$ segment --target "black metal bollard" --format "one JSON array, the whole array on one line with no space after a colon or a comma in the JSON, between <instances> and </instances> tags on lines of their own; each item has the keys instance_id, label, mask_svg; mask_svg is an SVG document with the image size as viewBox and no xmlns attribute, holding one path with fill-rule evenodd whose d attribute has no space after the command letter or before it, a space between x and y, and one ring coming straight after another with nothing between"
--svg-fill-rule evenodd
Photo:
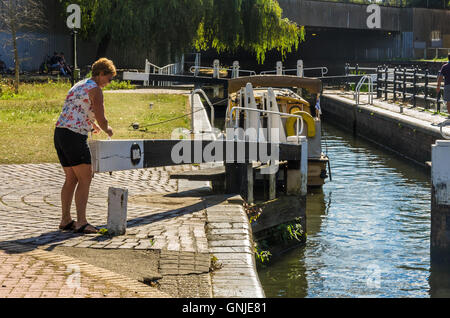
<instances>
[{"instance_id":1,"label":"black metal bollard","mask_svg":"<svg viewBox=\"0 0 450 318\"><path fill-rule=\"evenodd\" d=\"M393 98L394 102L395 102L397 98L396 99L397 85L397 67L394 67L394 76L393 91L393 95L394 93Z\"/></svg>"},{"instance_id":2,"label":"black metal bollard","mask_svg":"<svg viewBox=\"0 0 450 318\"><path fill-rule=\"evenodd\" d=\"M428 75L429 77L429 72L428 67L425 71L425 84L424 93L425 103L425 107L427 110L429 105L428 96L428 88L429 80Z\"/></svg>"},{"instance_id":3,"label":"black metal bollard","mask_svg":"<svg viewBox=\"0 0 450 318\"><path fill-rule=\"evenodd\" d=\"M407 102L406 101L406 67L404 67L403 72L403 103Z\"/></svg>"},{"instance_id":4,"label":"black metal bollard","mask_svg":"<svg viewBox=\"0 0 450 318\"><path fill-rule=\"evenodd\" d=\"M416 107L416 100L417 88L416 83L417 85L417 68L414 68L413 77L413 107Z\"/></svg>"},{"instance_id":5,"label":"black metal bollard","mask_svg":"<svg viewBox=\"0 0 450 318\"><path fill-rule=\"evenodd\" d=\"M384 100L388 101L388 66L385 65L385 71L384 69L385 75L385 80L384 84L385 88L384 94L385 92L385 96Z\"/></svg>"}]
</instances>

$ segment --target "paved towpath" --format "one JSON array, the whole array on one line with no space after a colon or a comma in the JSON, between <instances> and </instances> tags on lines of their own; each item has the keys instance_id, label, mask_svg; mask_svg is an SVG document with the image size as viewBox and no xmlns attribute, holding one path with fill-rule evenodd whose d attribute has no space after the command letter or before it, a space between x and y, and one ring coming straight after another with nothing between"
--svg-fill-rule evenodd
<instances>
[{"instance_id":1,"label":"paved towpath","mask_svg":"<svg viewBox=\"0 0 450 318\"><path fill-rule=\"evenodd\" d=\"M233 203L228 203L231 199L224 195L213 196L197 185L170 179L170 173L200 169L200 167L188 165L166 168L144 169L100 174L96 174L92 184L87 210L89 223L99 227L107 227L107 195L109 187L128 188L129 196L126 235L114 237L95 234L85 235L59 231L60 215L60 190L64 180L62 168L57 164L30 164L26 165L0 165L0 289L0 297L181 297L185 298L218 297L265 297L256 273L253 251L251 229L239 198ZM144 284L145 278L130 277L129 273L82 261L77 255L83 250L106 252L102 257L108 257L113 252L131 252L132 258L137 254L152 251L159 254L156 278L157 285ZM220 267L211 273L212 254L218 257ZM76 256L60 252L59 248L77 250ZM126 264L133 271L134 259ZM144 269L147 261L144 256Z\"/></svg>"},{"instance_id":2,"label":"paved towpath","mask_svg":"<svg viewBox=\"0 0 450 318\"><path fill-rule=\"evenodd\" d=\"M183 204L173 208L165 206L149 206L145 201L134 203L131 199L128 205L128 235L111 238L98 235L83 235L59 231L60 213L60 191L64 178L62 168L56 164L30 164L26 165L0 165L0 172L0 266L0 297L5 296L9 293L14 296L54 296L57 291L44 289L35 270L39 266L47 275L47 279L53 277L59 282L65 277L71 276L63 271L78 262L74 259L62 258L49 252L45 255L53 255L57 258L42 259L41 250L56 246L101 249L161 250L162 273L186 274L190 271L180 272L177 267L171 266L174 260L178 260L181 252L191 253L192 273L209 273L209 253L205 230L205 216L202 207L195 203L190 207ZM177 192L177 181L169 179L169 174L166 168L157 168L118 172L112 174L97 174L93 181L88 206L88 220L96 226L106 227L107 219L107 194L109 186L128 188L130 197L161 196L160 200L164 200L162 195ZM92 275L92 268L82 266L81 274L87 273L86 284L95 286L97 281L102 279L102 275ZM155 296L165 297L169 295L141 283L142 287L149 288L155 291L141 294L145 296ZM119 290L110 294L106 288L103 294L110 296L130 296L129 289ZM91 295L85 291L73 292L73 296L100 296L94 287ZM211 296L203 287L203 292L190 290L193 296ZM200 286L209 278L200 276L194 283ZM170 168L175 171L197 168L188 166ZM37 287L40 293L30 293ZM173 285L180 283L175 276ZM58 294L71 295L70 288L67 293ZM74 205L72 216L76 217ZM108 273L103 281L108 282ZM85 281L84 275L82 279L83 285ZM121 277L114 277L120 281Z\"/></svg>"}]
</instances>

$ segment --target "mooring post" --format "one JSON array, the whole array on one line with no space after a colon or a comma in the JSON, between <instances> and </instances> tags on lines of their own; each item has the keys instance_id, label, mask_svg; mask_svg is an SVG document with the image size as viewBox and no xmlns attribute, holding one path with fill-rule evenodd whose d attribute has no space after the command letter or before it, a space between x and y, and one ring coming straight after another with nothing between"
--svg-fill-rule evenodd
<instances>
[{"instance_id":1,"label":"mooring post","mask_svg":"<svg viewBox=\"0 0 450 318\"><path fill-rule=\"evenodd\" d=\"M220 76L220 71L219 69L220 65L220 61L216 59L215 61L214 59L213 66L213 77L215 78L219 78Z\"/></svg>"},{"instance_id":2,"label":"mooring post","mask_svg":"<svg viewBox=\"0 0 450 318\"><path fill-rule=\"evenodd\" d=\"M303 60L298 60L297 63L297 76L300 77L304 77L304 65Z\"/></svg>"},{"instance_id":3,"label":"mooring post","mask_svg":"<svg viewBox=\"0 0 450 318\"><path fill-rule=\"evenodd\" d=\"M127 189L109 188L108 195L108 220L107 225L108 233L112 235L123 235L126 233L127 217L127 211L128 191Z\"/></svg>"},{"instance_id":4,"label":"mooring post","mask_svg":"<svg viewBox=\"0 0 450 318\"><path fill-rule=\"evenodd\" d=\"M250 163L246 165L247 175L247 203L249 204L253 204L254 202L254 178L253 165L254 164Z\"/></svg>"},{"instance_id":5,"label":"mooring post","mask_svg":"<svg viewBox=\"0 0 450 318\"><path fill-rule=\"evenodd\" d=\"M301 152L300 172L301 178L301 188L300 195L302 196L306 196L307 194L307 190L308 168L308 142L306 137L302 136L301 138L300 136Z\"/></svg>"},{"instance_id":6,"label":"mooring post","mask_svg":"<svg viewBox=\"0 0 450 318\"><path fill-rule=\"evenodd\" d=\"M240 74L239 73L240 66L239 65L239 61L234 61L233 64L232 78L239 78Z\"/></svg>"},{"instance_id":7,"label":"mooring post","mask_svg":"<svg viewBox=\"0 0 450 318\"><path fill-rule=\"evenodd\" d=\"M283 65L281 61L278 61L276 65L276 75L283 75Z\"/></svg>"},{"instance_id":8,"label":"mooring post","mask_svg":"<svg viewBox=\"0 0 450 318\"><path fill-rule=\"evenodd\" d=\"M213 78L219 79L220 77L220 61L216 59L213 63ZM218 86L214 86L213 92L213 96L216 97L220 96L219 95L219 88Z\"/></svg>"},{"instance_id":9,"label":"mooring post","mask_svg":"<svg viewBox=\"0 0 450 318\"><path fill-rule=\"evenodd\" d=\"M450 266L450 165L448 164L450 156L450 140L437 140L436 144L432 145L432 174L431 172L432 184L431 213L431 228L430 253L432 263L440 265Z\"/></svg>"},{"instance_id":10,"label":"mooring post","mask_svg":"<svg viewBox=\"0 0 450 318\"><path fill-rule=\"evenodd\" d=\"M270 174L269 175L269 200L274 200L276 197L276 187L277 173L272 173Z\"/></svg>"},{"instance_id":11,"label":"mooring post","mask_svg":"<svg viewBox=\"0 0 450 318\"><path fill-rule=\"evenodd\" d=\"M295 195L306 196L307 194L308 165L308 142L306 136L295 137L297 136L288 137L288 143L294 143L298 144L301 148L301 161L288 161L288 167L286 181L287 186L286 193L289 195Z\"/></svg>"}]
</instances>

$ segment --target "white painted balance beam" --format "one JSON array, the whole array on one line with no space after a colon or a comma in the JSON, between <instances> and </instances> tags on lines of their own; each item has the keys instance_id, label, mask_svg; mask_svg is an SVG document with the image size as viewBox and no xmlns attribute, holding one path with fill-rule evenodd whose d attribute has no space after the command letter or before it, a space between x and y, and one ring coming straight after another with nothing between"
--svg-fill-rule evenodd
<instances>
[{"instance_id":1,"label":"white painted balance beam","mask_svg":"<svg viewBox=\"0 0 450 318\"><path fill-rule=\"evenodd\" d=\"M136 169L140 169L144 168L144 162L143 158L144 150L144 140L106 140L104 141L97 140L93 141L90 141L89 144L91 151L93 169L95 173L119 171Z\"/></svg>"}]
</instances>

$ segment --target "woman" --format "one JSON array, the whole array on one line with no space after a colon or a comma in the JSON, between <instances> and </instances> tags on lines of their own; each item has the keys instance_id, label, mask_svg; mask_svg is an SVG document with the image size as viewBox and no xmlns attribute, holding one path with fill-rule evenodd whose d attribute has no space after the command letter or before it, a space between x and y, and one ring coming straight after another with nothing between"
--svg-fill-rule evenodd
<instances>
[{"instance_id":1,"label":"woman","mask_svg":"<svg viewBox=\"0 0 450 318\"><path fill-rule=\"evenodd\" d=\"M89 132L99 133L102 129L109 137L113 137L113 131L105 117L103 95L102 90L113 78L116 74L116 69L112 61L102 57L92 65L92 77L76 84L69 92L64 104L62 112L57 122L54 137L55 147L61 164L65 173L65 182L61 191L62 217L60 230L73 230L78 233L94 234L99 230L87 222L86 215L86 209L92 177L91 156L87 141ZM74 194L77 213L77 222L72 220L70 211Z\"/></svg>"}]
</instances>

